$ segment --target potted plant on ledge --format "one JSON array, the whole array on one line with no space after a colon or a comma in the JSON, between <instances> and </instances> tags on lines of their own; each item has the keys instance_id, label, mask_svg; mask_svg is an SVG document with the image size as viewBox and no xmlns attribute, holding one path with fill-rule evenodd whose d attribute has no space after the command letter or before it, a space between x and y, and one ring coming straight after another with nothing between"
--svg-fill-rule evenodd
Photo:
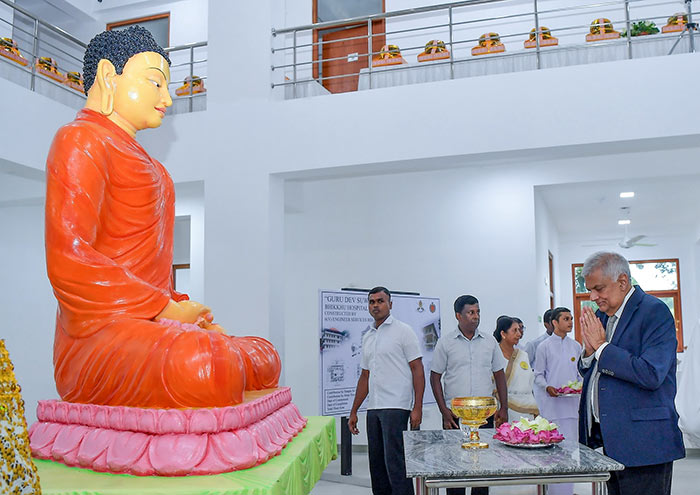
<instances>
[{"instance_id":1,"label":"potted plant on ledge","mask_svg":"<svg viewBox=\"0 0 700 495\"><path fill-rule=\"evenodd\" d=\"M659 33L659 29L653 21L638 21L631 24L630 35L633 37L637 36L650 35ZM621 36L626 38L627 34L626 30L623 30Z\"/></svg>"}]
</instances>

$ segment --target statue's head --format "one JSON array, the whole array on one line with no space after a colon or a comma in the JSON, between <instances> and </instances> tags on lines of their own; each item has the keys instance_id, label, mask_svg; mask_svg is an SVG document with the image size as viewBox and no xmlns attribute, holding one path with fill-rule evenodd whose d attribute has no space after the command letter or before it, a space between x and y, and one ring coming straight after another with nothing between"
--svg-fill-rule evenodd
<instances>
[{"instance_id":1,"label":"statue's head","mask_svg":"<svg viewBox=\"0 0 700 495\"><path fill-rule=\"evenodd\" d=\"M170 78L170 61L164 50L157 44L148 30L139 26L135 26L124 30L110 30L99 34L92 39L86 50L83 68L85 87L88 96L86 107L100 112L133 136L138 130L160 126L165 109L173 103L167 88Z\"/></svg>"}]
</instances>

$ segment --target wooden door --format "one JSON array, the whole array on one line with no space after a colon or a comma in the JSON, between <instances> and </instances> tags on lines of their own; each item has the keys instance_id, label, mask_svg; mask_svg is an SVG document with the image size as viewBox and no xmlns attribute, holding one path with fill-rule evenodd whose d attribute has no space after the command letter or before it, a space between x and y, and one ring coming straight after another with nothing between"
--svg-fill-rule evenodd
<instances>
[{"instance_id":1,"label":"wooden door","mask_svg":"<svg viewBox=\"0 0 700 495\"><path fill-rule=\"evenodd\" d=\"M314 77L319 79L323 86L332 93L339 93L357 90L360 69L369 67L368 56L368 25L364 23L360 25L348 26L318 32L318 40L320 49L314 52L314 60L321 61L315 65ZM380 51L385 42L385 20L373 21L372 28L372 52L376 53Z\"/></svg>"},{"instance_id":2,"label":"wooden door","mask_svg":"<svg viewBox=\"0 0 700 495\"><path fill-rule=\"evenodd\" d=\"M368 50L368 22L360 24L335 26L313 32L313 41L315 45L313 51L313 77L332 93L339 93L357 90L360 69L369 67ZM377 54L386 43L386 23L384 18L372 22L372 52ZM385 0L368 10L361 11L350 9L345 16L335 17L340 19L381 12L385 12ZM313 8L312 15L314 23L320 22L318 15L318 0L313 0Z\"/></svg>"}]
</instances>

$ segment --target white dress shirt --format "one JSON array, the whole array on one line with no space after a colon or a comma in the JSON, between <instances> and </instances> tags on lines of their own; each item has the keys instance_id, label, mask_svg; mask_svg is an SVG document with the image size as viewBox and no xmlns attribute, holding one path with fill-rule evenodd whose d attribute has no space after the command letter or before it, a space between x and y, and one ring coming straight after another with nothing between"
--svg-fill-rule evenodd
<instances>
[{"instance_id":1,"label":"white dress shirt","mask_svg":"<svg viewBox=\"0 0 700 495\"><path fill-rule=\"evenodd\" d=\"M526 344L524 349L527 353L529 357L529 363L531 368L534 369L535 367L536 352L539 345L551 335L547 333L545 328L545 333L542 335L531 341Z\"/></svg>"},{"instance_id":2,"label":"white dress shirt","mask_svg":"<svg viewBox=\"0 0 700 495\"><path fill-rule=\"evenodd\" d=\"M414 402L413 380L409 362L422 357L418 340L415 333L411 327L390 315L377 329L373 324L362 339L362 346L361 367L370 372L369 377L368 409L398 409L411 410Z\"/></svg>"},{"instance_id":3,"label":"white dress shirt","mask_svg":"<svg viewBox=\"0 0 700 495\"><path fill-rule=\"evenodd\" d=\"M442 374L444 386L444 394L448 407L452 398L470 396L493 396L493 373L506 367L507 363L493 335L482 333L478 328L471 340L467 339L458 328L441 336L434 350L431 366L431 371Z\"/></svg>"}]
</instances>

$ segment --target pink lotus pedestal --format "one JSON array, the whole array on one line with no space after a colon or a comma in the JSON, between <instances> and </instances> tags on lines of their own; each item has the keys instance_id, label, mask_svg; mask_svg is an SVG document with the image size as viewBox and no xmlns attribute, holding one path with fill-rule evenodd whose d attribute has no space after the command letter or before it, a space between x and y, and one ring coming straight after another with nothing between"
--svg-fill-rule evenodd
<instances>
[{"instance_id":1,"label":"pink lotus pedestal","mask_svg":"<svg viewBox=\"0 0 700 495\"><path fill-rule=\"evenodd\" d=\"M245 402L236 406L215 408L179 409L149 409L78 404L54 400L40 401L37 410L38 421L32 425L29 432L32 455L37 458L57 461L67 465L91 469L99 472L122 473L143 476L177 476L214 474L244 469L263 463L280 452L285 445L305 427L306 421L291 400L291 390L285 387L248 393Z\"/></svg>"}]
</instances>

